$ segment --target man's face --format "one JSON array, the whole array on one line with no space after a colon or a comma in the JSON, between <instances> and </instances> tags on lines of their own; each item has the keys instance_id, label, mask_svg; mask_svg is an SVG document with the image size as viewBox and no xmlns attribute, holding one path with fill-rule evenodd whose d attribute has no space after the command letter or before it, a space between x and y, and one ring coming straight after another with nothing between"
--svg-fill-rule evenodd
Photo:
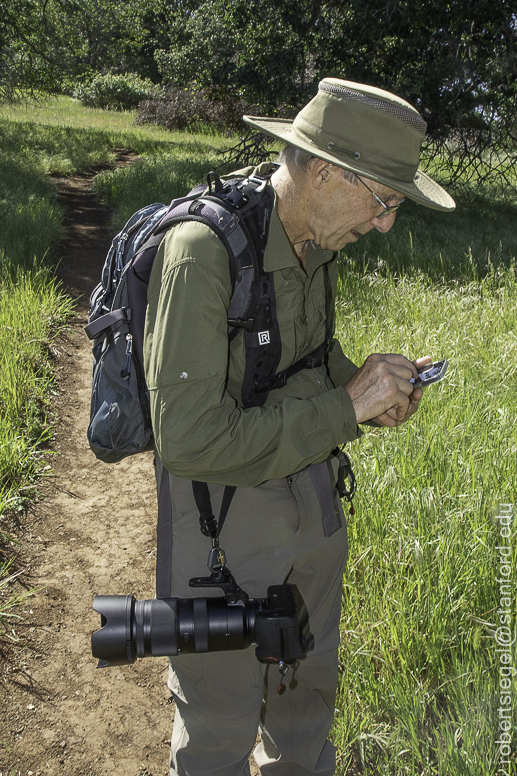
<instances>
[{"instance_id":1,"label":"man's face","mask_svg":"<svg viewBox=\"0 0 517 776\"><path fill-rule=\"evenodd\" d=\"M330 165L323 169L324 183L319 190L311 220L311 229L314 235L313 241L324 249L339 250L349 243L357 241L360 237L374 228L383 233L388 232L394 224L396 211L381 218L378 218L384 209L368 189L357 180L355 184L345 179L340 168ZM367 180L367 186L388 206L396 205L404 197L401 193L379 183Z\"/></svg>"}]
</instances>

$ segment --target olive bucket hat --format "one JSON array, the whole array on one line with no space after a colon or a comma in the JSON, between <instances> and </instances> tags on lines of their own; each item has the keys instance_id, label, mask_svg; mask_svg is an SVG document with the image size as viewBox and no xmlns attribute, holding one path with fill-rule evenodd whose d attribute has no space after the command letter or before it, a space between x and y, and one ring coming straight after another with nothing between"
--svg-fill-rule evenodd
<instances>
[{"instance_id":1,"label":"olive bucket hat","mask_svg":"<svg viewBox=\"0 0 517 776\"><path fill-rule=\"evenodd\" d=\"M427 125L418 112L409 103L387 91L375 87L334 78L325 78L320 82L317 95L292 120L243 116L246 123L263 132L324 160L401 192L411 199L430 208L449 212L455 208L455 202L444 189L418 168L421 147Z\"/></svg>"}]
</instances>

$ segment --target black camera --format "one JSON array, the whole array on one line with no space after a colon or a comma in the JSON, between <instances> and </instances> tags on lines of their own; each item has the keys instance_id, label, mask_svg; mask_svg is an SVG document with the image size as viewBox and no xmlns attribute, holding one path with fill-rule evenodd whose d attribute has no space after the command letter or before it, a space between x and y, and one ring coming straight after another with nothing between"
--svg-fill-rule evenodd
<instances>
[{"instance_id":1,"label":"black camera","mask_svg":"<svg viewBox=\"0 0 517 776\"><path fill-rule=\"evenodd\" d=\"M244 649L256 644L256 656L261 662L293 664L304 652L294 597L290 585L269 586L266 598L251 599L238 587L230 572L224 567L210 577L189 580L192 587L220 587L225 593L224 597L194 598L168 598L137 601L133 596L95 596L93 609L101 614L101 629L92 634L92 655L99 659L98 667L133 663L137 658Z\"/></svg>"}]
</instances>

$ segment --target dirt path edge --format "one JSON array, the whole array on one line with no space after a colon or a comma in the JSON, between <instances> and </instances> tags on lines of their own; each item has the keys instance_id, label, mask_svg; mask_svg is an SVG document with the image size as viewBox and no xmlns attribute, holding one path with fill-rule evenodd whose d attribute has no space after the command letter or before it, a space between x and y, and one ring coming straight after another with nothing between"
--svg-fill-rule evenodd
<instances>
[{"instance_id":1,"label":"dirt path edge","mask_svg":"<svg viewBox=\"0 0 517 776\"><path fill-rule=\"evenodd\" d=\"M91 192L91 176L57 180L60 201L68 213L68 230L59 272L66 290L78 300L77 313L64 334L58 339L55 350L59 392L54 405L59 419L51 459L54 472L41 486L41 499L26 517L21 553L25 564L30 567L29 583L40 590L20 609L25 621L17 630L24 642L2 666L2 713L0 717L0 772L3 776L56 774L74 776L164 776L168 771L168 754L173 707L168 702L165 659L143 660L132 666L97 670L90 648L90 635L100 624L100 617L91 609L95 594L133 594L140 599L154 596L155 531L156 509L152 455L141 455L110 466L96 460L86 444L90 392L91 350L84 332L88 297L98 280L112 235L106 227L109 215Z\"/></svg>"}]
</instances>

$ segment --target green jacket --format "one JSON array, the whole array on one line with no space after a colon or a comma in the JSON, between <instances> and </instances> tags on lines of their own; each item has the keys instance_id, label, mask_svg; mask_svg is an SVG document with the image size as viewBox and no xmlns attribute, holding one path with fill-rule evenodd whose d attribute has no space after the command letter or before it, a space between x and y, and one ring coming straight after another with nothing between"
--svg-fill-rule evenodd
<instances>
[{"instance_id":1,"label":"green jacket","mask_svg":"<svg viewBox=\"0 0 517 776\"><path fill-rule=\"evenodd\" d=\"M270 391L264 406L244 409L240 400L245 361L244 337L240 334L228 345L227 312L232 291L227 251L211 229L202 224L190 222L173 227L160 246L150 278L144 348L144 361L151 402L152 421L158 453L167 470L180 477L249 488L268 480L283 477L326 459L333 448L360 436L351 400L343 387L358 368L344 356L338 342L333 338L327 367L305 370L291 377L285 387ZM274 272L275 296L282 343L281 371L324 342L326 317L323 264L329 263L334 306L337 277L336 259L331 252L310 246L305 271L298 263L275 209L271 217L269 238L264 257L265 270Z\"/></svg>"}]
</instances>

